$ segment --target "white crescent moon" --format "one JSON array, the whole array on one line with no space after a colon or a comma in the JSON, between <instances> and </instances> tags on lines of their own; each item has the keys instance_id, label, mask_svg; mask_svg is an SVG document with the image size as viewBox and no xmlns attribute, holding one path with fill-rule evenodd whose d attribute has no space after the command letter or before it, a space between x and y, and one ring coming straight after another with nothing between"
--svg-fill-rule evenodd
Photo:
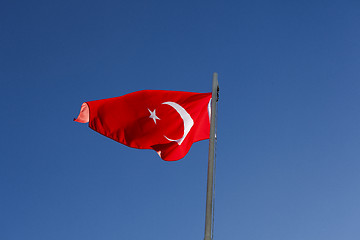
<instances>
[{"instance_id":1,"label":"white crescent moon","mask_svg":"<svg viewBox=\"0 0 360 240\"><path fill-rule=\"evenodd\" d=\"M177 142L179 146L183 142L186 137L194 124L194 122L190 115L183 107L178 104L174 102L164 102L161 104L165 104L170 106L176 110L179 114L183 121L184 125L184 132L183 136L179 139L175 140L169 138L164 135L164 136L167 140Z\"/></svg>"}]
</instances>

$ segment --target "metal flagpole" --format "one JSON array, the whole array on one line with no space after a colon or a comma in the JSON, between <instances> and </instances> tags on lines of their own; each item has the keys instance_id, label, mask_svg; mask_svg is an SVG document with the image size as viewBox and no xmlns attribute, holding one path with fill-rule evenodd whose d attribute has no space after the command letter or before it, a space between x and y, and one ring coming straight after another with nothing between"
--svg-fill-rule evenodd
<instances>
[{"instance_id":1,"label":"metal flagpole","mask_svg":"<svg viewBox=\"0 0 360 240\"><path fill-rule=\"evenodd\" d=\"M217 108L218 94L219 89L218 82L218 73L213 73L212 93L211 110L210 132L209 145L208 167L207 182L206 210L205 221L205 233L204 240L211 240L212 236L211 235L212 220L213 208L213 196L214 164L214 154L215 134L216 106Z\"/></svg>"}]
</instances>

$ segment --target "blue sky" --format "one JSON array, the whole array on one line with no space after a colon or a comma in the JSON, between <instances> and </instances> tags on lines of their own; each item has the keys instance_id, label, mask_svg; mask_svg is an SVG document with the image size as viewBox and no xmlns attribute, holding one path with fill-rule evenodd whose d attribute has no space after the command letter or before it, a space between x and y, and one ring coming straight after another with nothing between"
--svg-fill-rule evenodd
<instances>
[{"instance_id":1,"label":"blue sky","mask_svg":"<svg viewBox=\"0 0 360 240\"><path fill-rule=\"evenodd\" d=\"M211 91L212 72L219 72L220 96L219 103L215 214L215 239L288 240L317 240L360 239L360 199L360 113L359 109L360 87L360 1L352 1L90 1L5 1L0 6L0 105L1 109L0 212L0 239L8 240L151 239L203 239L204 226L208 141L195 143L187 156L178 162L163 162L154 151L130 149L96 133L83 124L72 122L79 112L82 102L117 96L144 89L158 89L203 92Z\"/></svg>"}]
</instances>

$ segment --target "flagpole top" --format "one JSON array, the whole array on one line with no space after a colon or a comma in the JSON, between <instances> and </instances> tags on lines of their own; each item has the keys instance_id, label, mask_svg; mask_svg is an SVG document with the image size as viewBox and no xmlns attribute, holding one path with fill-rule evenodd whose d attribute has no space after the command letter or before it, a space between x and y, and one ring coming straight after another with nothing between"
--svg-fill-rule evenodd
<instances>
[{"instance_id":1,"label":"flagpole top","mask_svg":"<svg viewBox=\"0 0 360 240\"><path fill-rule=\"evenodd\" d=\"M217 72L213 72L213 83L215 81L217 84L218 86L218 73Z\"/></svg>"},{"instance_id":2,"label":"flagpole top","mask_svg":"<svg viewBox=\"0 0 360 240\"><path fill-rule=\"evenodd\" d=\"M216 95L216 102L218 101L219 97L219 89L218 78L218 74L219 73L215 72L213 74L213 82L212 84L213 94L217 94ZM214 100L215 98L215 96L213 95Z\"/></svg>"}]
</instances>

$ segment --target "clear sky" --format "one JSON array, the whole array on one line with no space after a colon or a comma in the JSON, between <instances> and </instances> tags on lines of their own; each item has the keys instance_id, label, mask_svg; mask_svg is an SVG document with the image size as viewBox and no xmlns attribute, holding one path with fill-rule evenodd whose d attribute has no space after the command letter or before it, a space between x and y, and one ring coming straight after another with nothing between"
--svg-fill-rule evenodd
<instances>
[{"instance_id":1,"label":"clear sky","mask_svg":"<svg viewBox=\"0 0 360 240\"><path fill-rule=\"evenodd\" d=\"M82 102L118 96L144 89L155 89L210 92L212 73L218 71L220 88L215 209L215 239L280 240L356 240L360 239L360 12L360 1L258 1L147 1L143 0L97 1L25 1L3 0L0 7L0 105L1 109L0 212L0 240L77 240L154 239L158 240L203 239L204 227L208 141L195 143L187 156L178 162L164 162L154 151L132 149L104 137L72 119L77 116Z\"/></svg>"}]
</instances>

